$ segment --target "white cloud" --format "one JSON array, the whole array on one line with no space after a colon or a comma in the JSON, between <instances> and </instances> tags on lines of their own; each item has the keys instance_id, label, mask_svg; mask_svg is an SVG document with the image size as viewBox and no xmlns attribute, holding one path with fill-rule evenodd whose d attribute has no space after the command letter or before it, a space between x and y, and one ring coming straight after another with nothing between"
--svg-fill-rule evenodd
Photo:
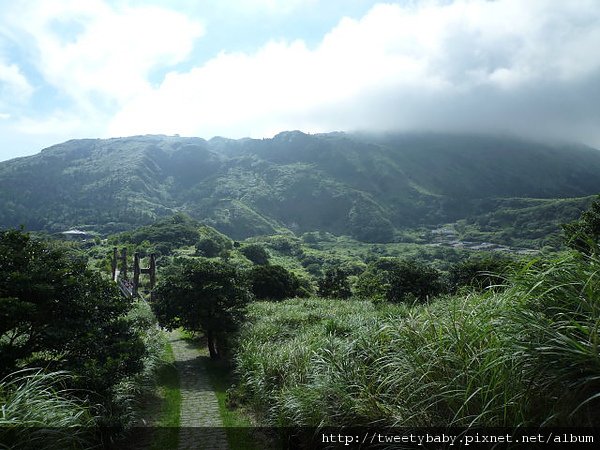
<instances>
[{"instance_id":1,"label":"white cloud","mask_svg":"<svg viewBox=\"0 0 600 450\"><path fill-rule=\"evenodd\" d=\"M259 12L277 15L289 14L299 8L311 8L316 7L319 0L220 0L217 4L225 10L231 11L233 9L255 13Z\"/></svg>"},{"instance_id":2,"label":"white cloud","mask_svg":"<svg viewBox=\"0 0 600 450\"><path fill-rule=\"evenodd\" d=\"M101 0L39 0L34 2L22 3L11 12L10 27L16 36L25 36L34 46L34 62L45 80L56 89L74 99L81 108L91 110L114 103L118 105L144 93L150 87L149 74L154 69L172 65L185 60L191 51L195 40L204 33L201 24L171 10L151 6L131 8L125 5L114 7Z\"/></svg>"},{"instance_id":3,"label":"white cloud","mask_svg":"<svg viewBox=\"0 0 600 450\"><path fill-rule=\"evenodd\" d=\"M23 74L20 68L15 64L7 64L0 61L0 98L6 102L17 103L23 103L27 101L33 92L33 88Z\"/></svg>"},{"instance_id":4,"label":"white cloud","mask_svg":"<svg viewBox=\"0 0 600 450\"><path fill-rule=\"evenodd\" d=\"M41 121L28 116L15 122L19 132L66 136L119 136L147 133L240 137L264 137L289 128L313 131L364 129L502 130L591 140L600 146L600 133L595 125L600 119L600 51L600 9L597 0L554 2L547 0L497 0L413 1L377 4L360 19L344 18L313 47L299 40L272 40L253 52L223 52L205 63L193 65L194 46L205 31L200 20L169 9L168 2L161 7L121 0L39 0L19 2L0 20L1 32L27 47L30 62L37 65L39 77L58 91L63 104ZM250 10L283 15L319 2L315 0L233 0L219 3L219 8L236 7L238 16ZM0 80L12 80L6 84L26 98L36 93L17 64L0 65ZM152 77L157 69L165 73L164 79ZM173 68L185 61L187 69Z\"/></svg>"},{"instance_id":5,"label":"white cloud","mask_svg":"<svg viewBox=\"0 0 600 450\"><path fill-rule=\"evenodd\" d=\"M299 128L309 131L361 128L432 128L451 125L510 128L543 107L543 98L528 98L528 90L536 91L542 85L551 87L549 95L562 93L598 74L600 65L600 10L594 1L553 2L551 9L545 0L500 0L494 1L458 0L452 3L426 2L376 5L360 20L344 19L312 50L300 42L270 42L253 54L223 53L202 66L186 72L169 74L161 85L127 102L113 120L108 130L115 135L158 132L198 135L263 136L282 129ZM510 111L514 117L500 118L501 111ZM440 109L448 116L440 117Z\"/></svg>"}]
</instances>

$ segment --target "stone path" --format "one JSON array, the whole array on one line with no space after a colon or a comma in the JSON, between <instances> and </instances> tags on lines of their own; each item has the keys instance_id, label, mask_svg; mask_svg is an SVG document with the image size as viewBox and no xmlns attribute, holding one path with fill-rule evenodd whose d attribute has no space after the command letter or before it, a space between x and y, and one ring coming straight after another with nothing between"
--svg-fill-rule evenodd
<instances>
[{"instance_id":1,"label":"stone path","mask_svg":"<svg viewBox=\"0 0 600 450\"><path fill-rule=\"evenodd\" d=\"M199 350L183 339L179 331L174 331L167 334L174 353L175 365L178 371L180 380L181 402L179 446L179 450L213 449L217 450L228 449L226 434L220 417L218 401L212 387L204 365L208 357L201 354Z\"/></svg>"}]
</instances>

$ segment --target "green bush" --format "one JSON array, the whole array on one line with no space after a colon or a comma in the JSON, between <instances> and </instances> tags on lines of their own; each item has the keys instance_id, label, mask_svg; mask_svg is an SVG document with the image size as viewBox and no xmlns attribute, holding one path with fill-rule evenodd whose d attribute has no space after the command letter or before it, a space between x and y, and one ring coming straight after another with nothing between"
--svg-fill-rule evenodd
<instances>
[{"instance_id":1,"label":"green bush","mask_svg":"<svg viewBox=\"0 0 600 450\"><path fill-rule=\"evenodd\" d=\"M600 196L591 204L589 209L583 212L578 220L563 225L563 229L567 245L572 248L584 253L599 253L600 237Z\"/></svg>"},{"instance_id":2,"label":"green bush","mask_svg":"<svg viewBox=\"0 0 600 450\"><path fill-rule=\"evenodd\" d=\"M349 298L352 294L347 273L340 269L336 268L329 268L325 273L323 277L318 280L318 294L320 297L337 298Z\"/></svg>"},{"instance_id":3,"label":"green bush","mask_svg":"<svg viewBox=\"0 0 600 450\"><path fill-rule=\"evenodd\" d=\"M461 288L466 287L481 291L492 288L496 289L500 289L505 286L507 277L511 269L515 264L514 260L504 257L487 257L474 257L454 264L449 268L448 279L448 289L452 292L456 292Z\"/></svg>"},{"instance_id":4,"label":"green bush","mask_svg":"<svg viewBox=\"0 0 600 450\"><path fill-rule=\"evenodd\" d=\"M259 244L247 244L240 248L240 252L248 259L255 264L260 265L267 265L269 262L270 255L264 247Z\"/></svg>"},{"instance_id":5,"label":"green bush","mask_svg":"<svg viewBox=\"0 0 600 450\"><path fill-rule=\"evenodd\" d=\"M126 316L131 307L131 301L121 297L115 285L88 269L85 260L75 257L66 249L58 245L35 240L29 234L9 229L0 234L0 323L0 373L4 374L25 367L48 367L54 370L68 370L74 374L75 387L95 392L101 398L110 398L111 389L121 380L141 370L140 360L145 352L143 343L132 327Z\"/></svg>"},{"instance_id":6,"label":"green bush","mask_svg":"<svg viewBox=\"0 0 600 450\"><path fill-rule=\"evenodd\" d=\"M440 272L428 265L417 261L402 260L395 258L381 258L369 264L364 272L358 277L356 289L359 296L376 300L383 300L391 302L410 302L415 300L423 302L441 293L443 289Z\"/></svg>"},{"instance_id":7,"label":"green bush","mask_svg":"<svg viewBox=\"0 0 600 450\"><path fill-rule=\"evenodd\" d=\"M196 255L211 258L217 257L223 255L227 249L218 241L212 238L203 238L196 243L195 248Z\"/></svg>"},{"instance_id":8,"label":"green bush","mask_svg":"<svg viewBox=\"0 0 600 450\"><path fill-rule=\"evenodd\" d=\"M301 285L299 278L293 273L281 266L275 265L271 266L255 266L248 272L248 276L253 294L258 299L263 299L280 300L297 296L299 294Z\"/></svg>"}]
</instances>

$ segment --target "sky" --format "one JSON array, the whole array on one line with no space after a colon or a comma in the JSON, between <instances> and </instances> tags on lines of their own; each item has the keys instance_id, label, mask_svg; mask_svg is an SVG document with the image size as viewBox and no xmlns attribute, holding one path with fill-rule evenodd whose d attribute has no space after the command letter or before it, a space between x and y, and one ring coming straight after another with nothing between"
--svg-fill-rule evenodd
<instances>
[{"instance_id":1,"label":"sky","mask_svg":"<svg viewBox=\"0 0 600 450\"><path fill-rule=\"evenodd\" d=\"M160 134L204 137L270 137L286 129L312 133L335 131L424 131L516 134L537 139L580 142L600 148L600 0L406 0L400 1L340 0L0 0L0 160L37 153L43 148L71 139L117 137L144 134Z\"/></svg>"}]
</instances>

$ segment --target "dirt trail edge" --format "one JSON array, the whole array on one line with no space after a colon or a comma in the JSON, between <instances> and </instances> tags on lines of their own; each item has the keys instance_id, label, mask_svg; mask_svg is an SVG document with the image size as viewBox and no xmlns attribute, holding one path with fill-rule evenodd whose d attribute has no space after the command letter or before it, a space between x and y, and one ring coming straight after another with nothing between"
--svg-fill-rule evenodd
<instances>
[{"instance_id":1,"label":"dirt trail edge","mask_svg":"<svg viewBox=\"0 0 600 450\"><path fill-rule=\"evenodd\" d=\"M175 364L179 374L180 381L181 403L180 421L179 450L213 449L224 450L229 448L219 411L218 401L211 385L205 366L208 357L201 354L199 350L190 343L184 340L180 332L172 331L167 334L170 343L174 354Z\"/></svg>"}]
</instances>

